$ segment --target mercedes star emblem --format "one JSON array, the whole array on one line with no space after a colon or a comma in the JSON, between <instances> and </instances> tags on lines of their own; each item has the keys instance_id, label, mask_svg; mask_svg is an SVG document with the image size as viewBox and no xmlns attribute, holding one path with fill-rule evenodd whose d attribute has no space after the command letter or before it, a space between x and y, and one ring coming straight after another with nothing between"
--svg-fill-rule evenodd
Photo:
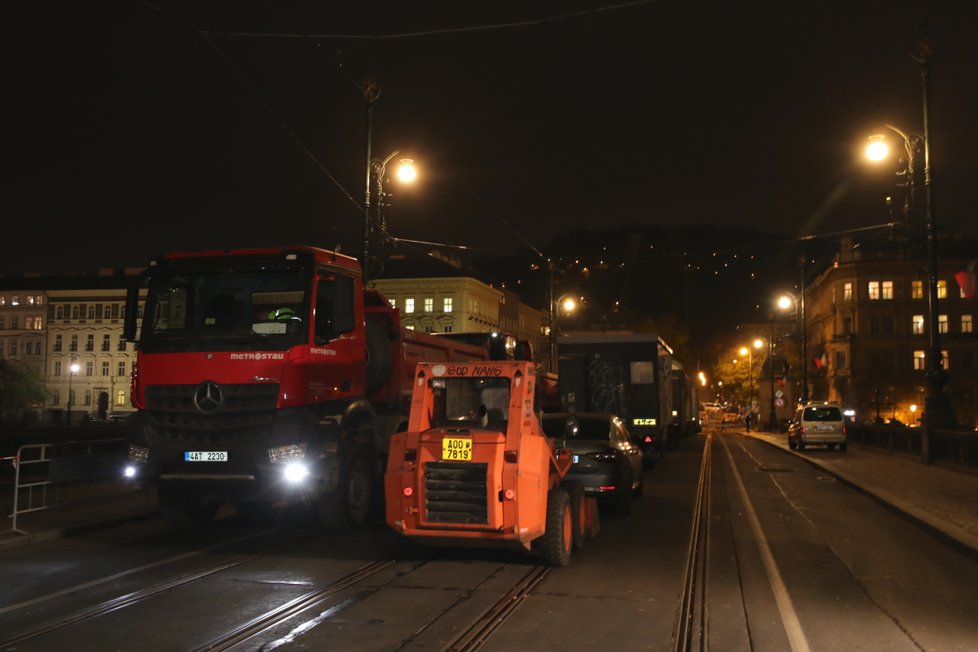
<instances>
[{"instance_id":1,"label":"mercedes star emblem","mask_svg":"<svg viewBox=\"0 0 978 652\"><path fill-rule=\"evenodd\" d=\"M193 402L195 406L199 411L207 413L212 412L220 407L223 400L223 393L218 384L211 381L205 381L199 385L194 394L193 398Z\"/></svg>"}]
</instances>

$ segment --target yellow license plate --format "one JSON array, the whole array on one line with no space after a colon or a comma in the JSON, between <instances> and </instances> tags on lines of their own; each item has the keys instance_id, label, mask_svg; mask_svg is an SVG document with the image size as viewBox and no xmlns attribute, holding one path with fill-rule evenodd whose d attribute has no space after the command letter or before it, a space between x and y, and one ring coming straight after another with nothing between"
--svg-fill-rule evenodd
<instances>
[{"instance_id":1,"label":"yellow license plate","mask_svg":"<svg viewBox=\"0 0 978 652\"><path fill-rule=\"evenodd\" d=\"M445 437L442 443L442 459L456 461L472 461L472 440L467 438L453 438Z\"/></svg>"}]
</instances>

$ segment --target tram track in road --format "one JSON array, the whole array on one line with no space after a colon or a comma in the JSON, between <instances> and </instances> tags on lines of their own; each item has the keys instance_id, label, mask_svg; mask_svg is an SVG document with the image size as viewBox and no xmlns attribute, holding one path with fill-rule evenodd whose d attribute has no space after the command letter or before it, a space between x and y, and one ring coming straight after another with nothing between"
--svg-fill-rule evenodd
<instances>
[{"instance_id":1,"label":"tram track in road","mask_svg":"<svg viewBox=\"0 0 978 652\"><path fill-rule=\"evenodd\" d=\"M240 556L228 561L170 580L128 593L54 619L49 620L16 633L9 638L0 641L0 649L5 649L64 628L94 620L106 614L139 604L156 596L275 554L309 540L309 537L300 537L260 552ZM27 601L6 607L0 613L14 612L20 609L28 608L63 596L124 578L141 572L182 561L266 534L271 531L265 531L235 539L125 571L107 576Z\"/></svg>"},{"instance_id":2,"label":"tram track in road","mask_svg":"<svg viewBox=\"0 0 978 652\"><path fill-rule=\"evenodd\" d=\"M712 434L708 434L703 450L690 527L690 532L679 602L673 636L673 652L687 652L694 649L704 649L704 633L707 629L708 619L707 580L709 565L710 513L712 465Z\"/></svg>"},{"instance_id":3,"label":"tram track in road","mask_svg":"<svg viewBox=\"0 0 978 652\"><path fill-rule=\"evenodd\" d=\"M468 652L479 649L503 623L507 620L532 592L534 588L542 582L552 570L552 567L537 566L532 569L469 627L444 648L444 652ZM398 649L403 649L403 645Z\"/></svg>"}]
</instances>

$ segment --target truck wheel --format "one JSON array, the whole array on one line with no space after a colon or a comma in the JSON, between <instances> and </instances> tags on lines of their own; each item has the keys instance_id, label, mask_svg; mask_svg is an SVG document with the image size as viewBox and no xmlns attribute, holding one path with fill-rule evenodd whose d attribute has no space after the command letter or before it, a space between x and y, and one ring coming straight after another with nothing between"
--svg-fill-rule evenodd
<instances>
[{"instance_id":1,"label":"truck wheel","mask_svg":"<svg viewBox=\"0 0 978 652\"><path fill-rule=\"evenodd\" d=\"M205 527L212 523L220 506L215 502L206 502L200 497L194 494L184 493L173 489L161 488L158 491L158 503L161 514L165 522L174 529L197 528Z\"/></svg>"},{"instance_id":2,"label":"truck wheel","mask_svg":"<svg viewBox=\"0 0 978 652\"><path fill-rule=\"evenodd\" d=\"M351 525L358 526L366 522L370 513L373 494L373 476L370 466L363 457L358 455L351 460L341 475L340 483L336 491L320 496L318 510L320 522L324 528L335 531L348 529Z\"/></svg>"},{"instance_id":3,"label":"truck wheel","mask_svg":"<svg viewBox=\"0 0 978 652\"><path fill-rule=\"evenodd\" d=\"M546 527L544 534L533 542L533 547L545 564L557 567L566 566L570 560L573 542L573 521L570 500L567 492L558 488L549 491L547 496Z\"/></svg>"},{"instance_id":4,"label":"truck wheel","mask_svg":"<svg viewBox=\"0 0 978 652\"><path fill-rule=\"evenodd\" d=\"M582 484L576 483L568 483L565 488L569 496L572 511L573 531L573 550L579 550L584 548L586 538L588 518L586 498Z\"/></svg>"}]
</instances>

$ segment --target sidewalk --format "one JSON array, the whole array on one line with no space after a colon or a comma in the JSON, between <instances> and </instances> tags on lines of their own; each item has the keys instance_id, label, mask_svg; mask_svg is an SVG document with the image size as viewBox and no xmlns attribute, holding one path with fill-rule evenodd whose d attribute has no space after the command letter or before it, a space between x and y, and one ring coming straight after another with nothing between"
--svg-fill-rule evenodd
<instances>
[{"instance_id":1,"label":"sidewalk","mask_svg":"<svg viewBox=\"0 0 978 652\"><path fill-rule=\"evenodd\" d=\"M973 555L978 555L978 475L941 466L923 464L918 459L852 443L845 454L818 448L802 452L789 451L786 435L757 432L745 433L740 429L739 434L761 440L785 450L830 473L846 483L890 506Z\"/></svg>"}]
</instances>

